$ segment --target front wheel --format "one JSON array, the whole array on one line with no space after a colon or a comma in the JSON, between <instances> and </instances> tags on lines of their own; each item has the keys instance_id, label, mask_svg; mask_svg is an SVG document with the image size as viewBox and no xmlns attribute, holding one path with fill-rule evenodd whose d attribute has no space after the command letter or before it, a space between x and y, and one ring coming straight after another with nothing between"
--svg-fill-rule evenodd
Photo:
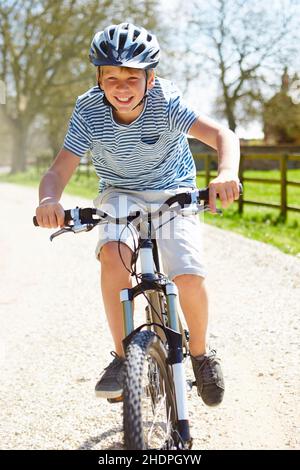
<instances>
[{"instance_id":1,"label":"front wheel","mask_svg":"<svg viewBox=\"0 0 300 470\"><path fill-rule=\"evenodd\" d=\"M160 338L153 331L140 331L133 338L126 351L126 360L123 399L123 416L125 447L130 450L157 449L174 449L178 448L176 425L177 418L176 405L173 387L172 371L167 362L167 352Z\"/></svg>"}]
</instances>

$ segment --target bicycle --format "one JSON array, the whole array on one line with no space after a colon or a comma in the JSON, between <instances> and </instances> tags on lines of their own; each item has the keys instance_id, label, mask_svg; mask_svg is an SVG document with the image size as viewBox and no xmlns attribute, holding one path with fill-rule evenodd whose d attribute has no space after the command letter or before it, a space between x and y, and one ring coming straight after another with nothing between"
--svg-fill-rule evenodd
<instances>
[{"instance_id":1,"label":"bicycle","mask_svg":"<svg viewBox=\"0 0 300 470\"><path fill-rule=\"evenodd\" d=\"M191 449L193 442L190 432L187 399L187 386L183 363L189 357L189 333L183 326L176 307L177 290L176 285L165 276L160 270L159 258L153 220L160 217L167 211L173 213L172 219L181 213L183 216L209 210L209 188L186 191L170 197L155 211L150 213L141 211L131 212L127 217L115 218L108 213L96 208L77 208L65 211L65 226L51 235L50 240L65 233L78 233L91 230L101 223L112 223L124 225L138 232L138 243L135 247L132 257L130 269L125 266L136 279L137 284L133 287L121 290L120 299L122 303L125 334L123 344L126 354L123 396L118 399L109 399L109 403L123 400L123 420L125 447L130 450L153 449ZM133 318L133 299L142 293L146 299L146 322L135 328ZM141 273L136 273L137 256L140 256ZM34 216L34 225L39 225ZM122 260L119 240L119 253ZM240 184L240 195L243 188ZM217 208L218 214L223 212ZM197 385L194 381L191 385Z\"/></svg>"}]
</instances>

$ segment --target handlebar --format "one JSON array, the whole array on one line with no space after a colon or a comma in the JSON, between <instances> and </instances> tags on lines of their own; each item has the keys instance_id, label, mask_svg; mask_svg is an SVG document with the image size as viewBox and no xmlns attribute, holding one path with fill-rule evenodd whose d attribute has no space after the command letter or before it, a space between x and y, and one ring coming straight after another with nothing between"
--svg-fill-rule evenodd
<instances>
[{"instance_id":1,"label":"handlebar","mask_svg":"<svg viewBox=\"0 0 300 470\"><path fill-rule=\"evenodd\" d=\"M161 216L165 211L170 211L184 215L195 214L209 209L209 187L202 189L197 189L184 192L172 196L168 199L155 211L148 214L140 211L132 212L127 216L120 218L116 218L108 213L96 208L80 208L76 207L75 209L65 210L65 226L60 230L51 235L50 240L57 236L67 232L79 233L79 232L92 230L98 224L108 222L117 224L126 225L136 220L140 221L146 218L148 221L149 216L153 219ZM35 215L33 218L33 225L39 226ZM242 194L243 188L239 183L239 193ZM222 214L221 209L216 211ZM176 204L177 203L176 207L171 207Z\"/></svg>"}]
</instances>

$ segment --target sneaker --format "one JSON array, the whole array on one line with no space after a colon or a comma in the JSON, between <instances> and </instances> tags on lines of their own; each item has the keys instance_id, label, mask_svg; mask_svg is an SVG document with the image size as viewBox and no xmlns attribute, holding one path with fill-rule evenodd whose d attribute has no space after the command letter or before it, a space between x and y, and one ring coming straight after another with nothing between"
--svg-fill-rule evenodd
<instances>
[{"instance_id":1,"label":"sneaker","mask_svg":"<svg viewBox=\"0 0 300 470\"><path fill-rule=\"evenodd\" d=\"M225 388L224 384L224 380L220 364L220 360L216 357L216 351L212 349L206 354L195 357L191 355L191 359L196 381L198 394L207 406L214 406L218 405L222 402Z\"/></svg>"},{"instance_id":2,"label":"sneaker","mask_svg":"<svg viewBox=\"0 0 300 470\"><path fill-rule=\"evenodd\" d=\"M114 358L112 362L104 369L102 376L95 386L95 391L96 397L106 398L110 399L117 398L122 396L123 390L123 375L125 359L121 357L116 353L112 351L111 354Z\"/></svg>"}]
</instances>

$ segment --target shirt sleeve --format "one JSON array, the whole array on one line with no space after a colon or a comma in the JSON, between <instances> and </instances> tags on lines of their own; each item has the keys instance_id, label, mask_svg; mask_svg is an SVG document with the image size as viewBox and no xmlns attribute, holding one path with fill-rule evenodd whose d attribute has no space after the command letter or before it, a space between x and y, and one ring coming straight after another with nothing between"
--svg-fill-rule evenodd
<instances>
[{"instance_id":1,"label":"shirt sleeve","mask_svg":"<svg viewBox=\"0 0 300 470\"><path fill-rule=\"evenodd\" d=\"M92 134L87 122L81 114L79 110L78 102L77 102L70 120L68 130L64 140L64 148L65 148L80 157L82 157L91 146L92 138Z\"/></svg>"},{"instance_id":2,"label":"shirt sleeve","mask_svg":"<svg viewBox=\"0 0 300 470\"><path fill-rule=\"evenodd\" d=\"M169 122L170 130L177 130L187 135L191 127L199 115L187 105L183 100L180 94L175 94L177 95L171 97L169 104Z\"/></svg>"}]
</instances>

